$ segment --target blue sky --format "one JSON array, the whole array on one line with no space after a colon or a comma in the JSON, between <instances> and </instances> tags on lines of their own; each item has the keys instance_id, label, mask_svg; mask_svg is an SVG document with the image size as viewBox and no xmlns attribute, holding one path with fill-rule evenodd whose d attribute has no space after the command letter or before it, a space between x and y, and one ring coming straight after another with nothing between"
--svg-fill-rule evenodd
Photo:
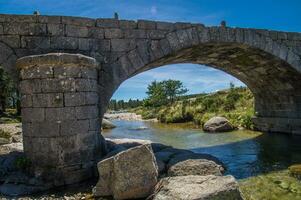
<instances>
[{"instance_id":1,"label":"blue sky","mask_svg":"<svg viewBox=\"0 0 301 200\"><path fill-rule=\"evenodd\" d=\"M182 21L201 23L208 25L218 25L222 20L226 20L228 25L234 27L250 27L297 32L301 32L301 0L200 0L116 0L32 0L0 0L0 13L13 14L30 14L37 9L41 14L48 15L60 15L81 16L95 18L108 18L112 17L114 12L118 12L121 19L144 19L177 22L175 21ZM148 83L153 80L176 79L183 81L184 85L189 89L189 93L210 92L229 87L230 80L237 85L243 85L240 81L224 73L205 66L186 64L178 64L176 65L162 67L139 74L124 82L116 92L113 98L122 99L137 98L141 98L145 97L145 91Z\"/></svg>"}]
</instances>

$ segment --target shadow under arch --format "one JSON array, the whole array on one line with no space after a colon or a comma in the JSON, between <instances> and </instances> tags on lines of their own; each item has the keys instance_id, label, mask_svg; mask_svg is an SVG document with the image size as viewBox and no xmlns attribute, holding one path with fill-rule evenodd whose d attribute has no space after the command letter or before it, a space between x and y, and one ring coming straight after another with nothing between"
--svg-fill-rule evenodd
<instances>
[{"instance_id":1,"label":"shadow under arch","mask_svg":"<svg viewBox=\"0 0 301 200\"><path fill-rule=\"evenodd\" d=\"M221 70L233 76L246 84L253 94L255 98L255 105L256 117L254 121L257 129L264 131L294 133L299 133L301 130L301 73L285 61L278 57L260 49L242 43L226 42L207 42L173 51L162 57L149 62L143 62L143 55L137 54L135 58L131 58L132 51L122 57L112 66L108 78L103 80L112 84L104 84L102 102L102 113L105 111L109 100L120 84L129 78L145 71L165 65L183 63L201 64ZM145 60L150 59L151 54L145 53Z\"/></svg>"}]
</instances>

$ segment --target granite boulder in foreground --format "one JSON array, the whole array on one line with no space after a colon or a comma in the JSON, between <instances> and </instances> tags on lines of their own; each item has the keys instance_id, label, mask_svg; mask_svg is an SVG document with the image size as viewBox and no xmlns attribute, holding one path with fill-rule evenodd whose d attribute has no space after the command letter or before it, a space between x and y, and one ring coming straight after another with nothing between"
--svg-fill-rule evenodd
<instances>
[{"instance_id":1,"label":"granite boulder in foreground","mask_svg":"<svg viewBox=\"0 0 301 200\"><path fill-rule=\"evenodd\" d=\"M145 199L166 200L196 200L200 199L213 200L235 200L242 199L237 183L234 177L230 176L223 176L225 169L222 163L216 157L206 154L198 154L188 150L173 148L165 145L144 140L120 139L106 139L107 144L109 151L105 159L98 163L99 181L92 191L95 197L111 196L115 199Z\"/></svg>"},{"instance_id":2,"label":"granite boulder in foreground","mask_svg":"<svg viewBox=\"0 0 301 200\"><path fill-rule=\"evenodd\" d=\"M233 176L216 176L212 175L204 176L198 176L191 175L187 176L180 176L163 178L157 185L153 200L242 200L242 198L238 186L237 182Z\"/></svg>"},{"instance_id":3,"label":"granite boulder in foreground","mask_svg":"<svg viewBox=\"0 0 301 200\"><path fill-rule=\"evenodd\" d=\"M104 160L98 163L99 181L93 190L94 196L112 196L116 199L128 199L143 198L147 197L152 193L157 182L158 172L157 164L153 153L150 145L140 145L142 146L135 147L119 153L113 157Z\"/></svg>"}]
</instances>

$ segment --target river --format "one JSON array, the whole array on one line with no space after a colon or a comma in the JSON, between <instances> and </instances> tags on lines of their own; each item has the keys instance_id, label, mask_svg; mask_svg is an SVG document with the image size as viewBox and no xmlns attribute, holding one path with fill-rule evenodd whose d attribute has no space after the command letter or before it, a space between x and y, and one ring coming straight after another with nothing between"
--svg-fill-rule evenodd
<instances>
[{"instance_id":1,"label":"river","mask_svg":"<svg viewBox=\"0 0 301 200\"><path fill-rule=\"evenodd\" d=\"M118 127L114 129L103 131L104 136L110 138L126 138L145 139L179 148L189 149L195 152L207 153L215 156L221 160L227 167L227 174L231 174L238 179L242 193L247 200L301 200L301 182L294 178L289 176L287 168L291 165L297 163L301 163L301 137L294 137L281 134L271 134L244 130L240 130L224 133L204 133L202 130L193 128L192 124L164 124L153 122L136 121L115 120L111 121Z\"/></svg>"}]
</instances>

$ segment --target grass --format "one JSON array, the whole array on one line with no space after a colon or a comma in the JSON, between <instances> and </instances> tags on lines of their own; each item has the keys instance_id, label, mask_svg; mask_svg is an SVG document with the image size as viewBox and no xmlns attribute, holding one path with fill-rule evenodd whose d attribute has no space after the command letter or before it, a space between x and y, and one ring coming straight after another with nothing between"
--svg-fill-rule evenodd
<instances>
[{"instance_id":1,"label":"grass","mask_svg":"<svg viewBox=\"0 0 301 200\"><path fill-rule=\"evenodd\" d=\"M16 123L20 123L21 121L21 116L17 115L17 113L16 109L6 109L6 112L1 116L0 117L0 123L5 124Z\"/></svg>"},{"instance_id":2,"label":"grass","mask_svg":"<svg viewBox=\"0 0 301 200\"><path fill-rule=\"evenodd\" d=\"M254 114L254 99L252 94L249 89L242 87L221 91L214 93L204 95L204 94L182 97L177 101L171 104L158 107L145 107L141 106L131 110L131 111L136 113L141 114L144 119L157 118L160 122L167 123L171 123L194 122L195 125L199 126L203 126L204 123L212 117L217 116L223 116L227 118L234 126L239 127L243 127L247 129L253 129L253 124L251 119Z\"/></svg>"}]
</instances>

